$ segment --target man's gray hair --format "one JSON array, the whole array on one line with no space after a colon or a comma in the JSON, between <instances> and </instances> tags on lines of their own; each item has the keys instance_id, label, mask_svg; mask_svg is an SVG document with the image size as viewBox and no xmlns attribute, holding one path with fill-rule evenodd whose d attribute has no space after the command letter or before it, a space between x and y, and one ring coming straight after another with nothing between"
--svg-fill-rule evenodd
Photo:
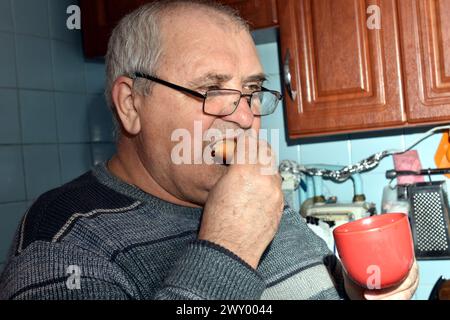
<instances>
[{"instance_id":1,"label":"man's gray hair","mask_svg":"<svg viewBox=\"0 0 450 320\"><path fill-rule=\"evenodd\" d=\"M164 14L181 7L188 7L200 9L208 9L227 17L238 26L250 30L246 21L242 19L234 9L222 5L216 2L197 0L173 0L171 1L156 1L142 6L123 18L115 28L109 40L106 58L106 82L105 95L107 102L114 114L116 136L120 130L114 104L111 97L113 82L120 76L130 76L135 72L143 72L154 76L158 67L158 62L164 48L162 41L160 23ZM134 81L133 89L141 95L149 95L151 87L148 80L139 78Z\"/></svg>"}]
</instances>

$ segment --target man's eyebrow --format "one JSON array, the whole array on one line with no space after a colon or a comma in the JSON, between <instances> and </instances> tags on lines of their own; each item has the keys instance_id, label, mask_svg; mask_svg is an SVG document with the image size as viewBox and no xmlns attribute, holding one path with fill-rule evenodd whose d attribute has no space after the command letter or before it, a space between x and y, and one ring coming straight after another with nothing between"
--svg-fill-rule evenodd
<instances>
[{"instance_id":1,"label":"man's eyebrow","mask_svg":"<svg viewBox=\"0 0 450 320\"><path fill-rule=\"evenodd\" d=\"M208 73L206 74L201 76L193 80L188 83L189 86L194 87L210 82L221 84L229 81L233 78L232 75L223 74L215 73ZM268 77L269 76L263 73L259 73L259 74L252 75L244 78L243 83L256 82L263 82L267 80Z\"/></svg>"},{"instance_id":2,"label":"man's eyebrow","mask_svg":"<svg viewBox=\"0 0 450 320\"><path fill-rule=\"evenodd\" d=\"M259 73L259 74L252 75L248 77L244 78L243 83L254 82L263 82L267 80L269 76L263 73Z\"/></svg>"},{"instance_id":3,"label":"man's eyebrow","mask_svg":"<svg viewBox=\"0 0 450 320\"><path fill-rule=\"evenodd\" d=\"M189 85L193 87L200 85L202 85L209 82L219 83L223 83L228 81L232 79L232 76L230 75L214 73L208 73L206 74L201 76L189 82Z\"/></svg>"}]
</instances>

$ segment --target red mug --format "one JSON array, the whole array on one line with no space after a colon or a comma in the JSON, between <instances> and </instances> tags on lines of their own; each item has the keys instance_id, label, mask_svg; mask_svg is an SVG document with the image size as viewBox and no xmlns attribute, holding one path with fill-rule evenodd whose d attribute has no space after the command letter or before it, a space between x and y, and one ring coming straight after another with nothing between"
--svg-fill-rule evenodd
<instances>
[{"instance_id":1,"label":"red mug","mask_svg":"<svg viewBox=\"0 0 450 320\"><path fill-rule=\"evenodd\" d=\"M414 262L414 250L411 229L409 223L408 216L402 213L389 213L361 219L342 225L334 229L333 233L337 249L343 266L349 277L355 282L361 286L370 289L384 289L398 284L406 278Z\"/></svg>"}]
</instances>

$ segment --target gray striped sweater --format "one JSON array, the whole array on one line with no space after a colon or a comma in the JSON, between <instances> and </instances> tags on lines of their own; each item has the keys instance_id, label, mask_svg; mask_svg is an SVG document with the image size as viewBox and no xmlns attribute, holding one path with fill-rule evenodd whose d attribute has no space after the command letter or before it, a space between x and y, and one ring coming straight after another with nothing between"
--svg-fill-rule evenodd
<instances>
[{"instance_id":1,"label":"gray striped sweater","mask_svg":"<svg viewBox=\"0 0 450 320\"><path fill-rule=\"evenodd\" d=\"M298 214L286 206L279 229L274 239L263 255L256 271L227 249L207 241L201 241L196 238L201 220L202 210L180 206L166 202L122 181L110 174L104 163L67 184L41 195L25 214L15 237L6 266L0 278L0 299L212 299L216 300L239 299L339 299L344 296L340 266L335 257L327 248L324 242L309 229Z\"/></svg>"}]
</instances>

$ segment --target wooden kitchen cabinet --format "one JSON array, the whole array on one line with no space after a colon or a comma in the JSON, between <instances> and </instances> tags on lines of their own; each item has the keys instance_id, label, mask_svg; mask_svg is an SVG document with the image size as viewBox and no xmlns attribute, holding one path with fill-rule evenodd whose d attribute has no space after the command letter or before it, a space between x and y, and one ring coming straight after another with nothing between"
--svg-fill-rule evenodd
<instances>
[{"instance_id":1,"label":"wooden kitchen cabinet","mask_svg":"<svg viewBox=\"0 0 450 320\"><path fill-rule=\"evenodd\" d=\"M403 62L405 73L406 110L409 123L414 124L449 122L450 118L450 0L403 0L399 2L402 22L401 33L403 40Z\"/></svg>"},{"instance_id":2,"label":"wooden kitchen cabinet","mask_svg":"<svg viewBox=\"0 0 450 320\"><path fill-rule=\"evenodd\" d=\"M89 58L94 58L103 57L106 53L108 40L113 29L122 17L129 13L140 6L153 1L149 0L80 0L80 4L82 13L82 22L83 44L85 56ZM258 29L276 26L278 22L276 0L219 0L219 2L226 4L238 10L241 16L250 23L252 29Z\"/></svg>"},{"instance_id":3,"label":"wooden kitchen cabinet","mask_svg":"<svg viewBox=\"0 0 450 320\"><path fill-rule=\"evenodd\" d=\"M367 18L366 11L370 1L356 0L279 0L280 34L285 81L288 85L290 76L290 89L286 90L286 108L289 134L291 138L325 135L399 126L406 123L402 82L398 12L397 0L385 0L374 2L380 5L382 20L382 29L369 30L366 25Z\"/></svg>"},{"instance_id":4,"label":"wooden kitchen cabinet","mask_svg":"<svg viewBox=\"0 0 450 320\"><path fill-rule=\"evenodd\" d=\"M125 15L141 5L150 1L142 0L80 0L82 23L83 45L84 53L87 58L97 58L102 57L106 54L108 41L112 31L115 26L120 20Z\"/></svg>"},{"instance_id":5,"label":"wooden kitchen cabinet","mask_svg":"<svg viewBox=\"0 0 450 320\"><path fill-rule=\"evenodd\" d=\"M222 3L234 8L238 10L240 14L244 19L248 21L252 29L259 29L277 26L278 24L277 0L218 0Z\"/></svg>"},{"instance_id":6,"label":"wooden kitchen cabinet","mask_svg":"<svg viewBox=\"0 0 450 320\"><path fill-rule=\"evenodd\" d=\"M286 90L286 111L289 136L294 138L434 124L450 122L450 31L450 0L278 0L280 35ZM374 4L378 6L381 19L381 29L371 29L367 27L367 20L374 12L367 9Z\"/></svg>"}]
</instances>

